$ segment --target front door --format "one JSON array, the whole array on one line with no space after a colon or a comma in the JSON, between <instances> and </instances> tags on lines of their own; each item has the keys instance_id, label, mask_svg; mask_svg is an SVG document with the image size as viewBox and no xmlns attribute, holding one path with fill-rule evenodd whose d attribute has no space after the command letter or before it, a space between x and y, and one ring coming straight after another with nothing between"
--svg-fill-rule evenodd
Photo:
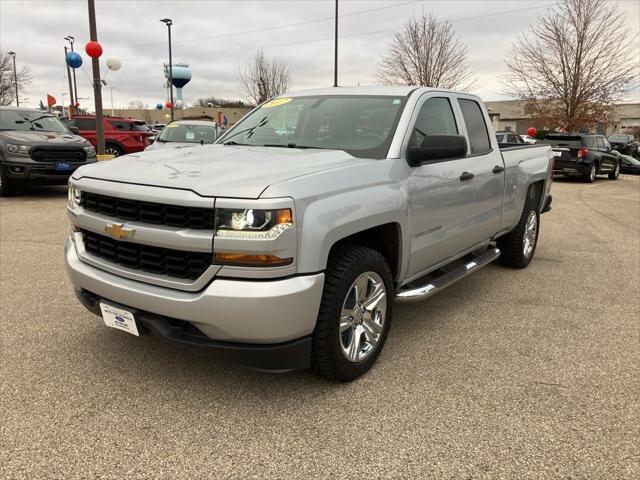
<instances>
[{"instance_id":1,"label":"front door","mask_svg":"<svg viewBox=\"0 0 640 480\"><path fill-rule=\"evenodd\" d=\"M474 179L462 175L470 171L474 159L465 157L425 164L414 168L409 178L412 234L410 261L408 275L414 276L459 253L469 247L466 235L470 226L473 222ZM433 92L424 96L418 105L411 136L409 140L409 146L419 146L426 134L444 134L455 135L460 134L453 108L454 98L447 94Z\"/></svg>"}]
</instances>

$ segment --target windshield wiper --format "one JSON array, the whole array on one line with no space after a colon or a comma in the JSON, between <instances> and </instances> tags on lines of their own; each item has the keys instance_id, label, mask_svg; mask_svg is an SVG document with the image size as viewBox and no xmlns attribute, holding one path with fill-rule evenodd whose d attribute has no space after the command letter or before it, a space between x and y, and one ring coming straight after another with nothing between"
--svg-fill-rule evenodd
<instances>
[{"instance_id":1,"label":"windshield wiper","mask_svg":"<svg viewBox=\"0 0 640 480\"><path fill-rule=\"evenodd\" d=\"M240 146L253 146L249 144L244 144L233 141L229 141L227 142L226 142L222 145Z\"/></svg>"},{"instance_id":2,"label":"windshield wiper","mask_svg":"<svg viewBox=\"0 0 640 480\"><path fill-rule=\"evenodd\" d=\"M271 144L257 145L255 146L270 147L290 148L303 149L323 149L325 148L312 146L298 145L294 143L289 143L285 144Z\"/></svg>"},{"instance_id":3,"label":"windshield wiper","mask_svg":"<svg viewBox=\"0 0 640 480\"><path fill-rule=\"evenodd\" d=\"M244 133L249 132L251 135L247 135L247 140L251 136L256 128L260 127L264 127L269 121L269 117L265 117L259 122L253 126L239 131L228 137L230 139ZM222 144L227 145L240 145L235 142L231 142L227 140Z\"/></svg>"}]
</instances>

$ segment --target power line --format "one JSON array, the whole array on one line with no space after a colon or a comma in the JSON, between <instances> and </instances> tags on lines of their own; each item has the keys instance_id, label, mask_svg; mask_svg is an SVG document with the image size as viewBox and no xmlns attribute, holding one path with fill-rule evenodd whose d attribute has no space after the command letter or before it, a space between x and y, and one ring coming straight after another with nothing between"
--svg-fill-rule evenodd
<instances>
[{"instance_id":1,"label":"power line","mask_svg":"<svg viewBox=\"0 0 640 480\"><path fill-rule=\"evenodd\" d=\"M180 58L204 55L210 55L234 53L250 50L262 49L278 47L313 43L331 40L334 40L333 36L327 37L306 40L299 40L281 43L256 46L256 45L227 50L220 50L197 52L184 54L180 54ZM530 10L544 8L552 4L547 4L534 7L528 7L524 8L466 17L462 17L457 19L449 20L452 23L502 15L513 13L517 13ZM372 35L396 31L404 27L399 27L382 29L373 31L350 34L339 35L339 38L349 38ZM148 57L129 57L122 60L134 60Z\"/></svg>"},{"instance_id":2,"label":"power line","mask_svg":"<svg viewBox=\"0 0 640 480\"><path fill-rule=\"evenodd\" d=\"M262 32L275 30L321 22L330 20L334 20L334 16L288 24L238 32L235 32L210 36L178 40L173 40L173 44L205 40L216 39L228 37ZM339 15L339 18L354 16L377 11L413 4L423 2L426 0L414 0L406 2L390 5ZM133 47L152 46L159 45L164 46L167 42L152 42L150 43L132 44L112 46L108 46L109 49L118 48Z\"/></svg>"}]
</instances>

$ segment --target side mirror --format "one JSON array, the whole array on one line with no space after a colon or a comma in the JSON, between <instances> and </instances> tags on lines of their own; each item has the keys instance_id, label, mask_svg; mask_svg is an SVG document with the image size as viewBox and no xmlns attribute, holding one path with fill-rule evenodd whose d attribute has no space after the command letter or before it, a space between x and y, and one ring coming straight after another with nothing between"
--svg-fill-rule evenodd
<instances>
[{"instance_id":1,"label":"side mirror","mask_svg":"<svg viewBox=\"0 0 640 480\"><path fill-rule=\"evenodd\" d=\"M79 135L79 129L75 126L69 126L70 131L74 134L77 135Z\"/></svg>"},{"instance_id":2,"label":"side mirror","mask_svg":"<svg viewBox=\"0 0 640 480\"><path fill-rule=\"evenodd\" d=\"M464 157L467 152L467 144L466 137L459 135L426 135L419 147L409 147L406 155L408 163L412 166L418 166L431 161L457 158Z\"/></svg>"}]
</instances>

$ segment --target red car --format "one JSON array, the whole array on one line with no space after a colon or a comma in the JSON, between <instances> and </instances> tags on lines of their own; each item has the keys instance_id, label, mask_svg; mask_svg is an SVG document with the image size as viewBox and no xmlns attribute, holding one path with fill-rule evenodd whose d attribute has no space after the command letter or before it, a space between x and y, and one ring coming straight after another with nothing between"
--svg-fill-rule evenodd
<instances>
[{"instance_id":1,"label":"red car","mask_svg":"<svg viewBox=\"0 0 640 480\"><path fill-rule=\"evenodd\" d=\"M103 120L105 140L105 149L106 153L116 156L143 151L150 144L149 138L152 134L144 121L135 120L121 117L104 116ZM77 115L69 119L62 120L75 132L86 139L97 149L97 143L96 122L95 115Z\"/></svg>"}]
</instances>

